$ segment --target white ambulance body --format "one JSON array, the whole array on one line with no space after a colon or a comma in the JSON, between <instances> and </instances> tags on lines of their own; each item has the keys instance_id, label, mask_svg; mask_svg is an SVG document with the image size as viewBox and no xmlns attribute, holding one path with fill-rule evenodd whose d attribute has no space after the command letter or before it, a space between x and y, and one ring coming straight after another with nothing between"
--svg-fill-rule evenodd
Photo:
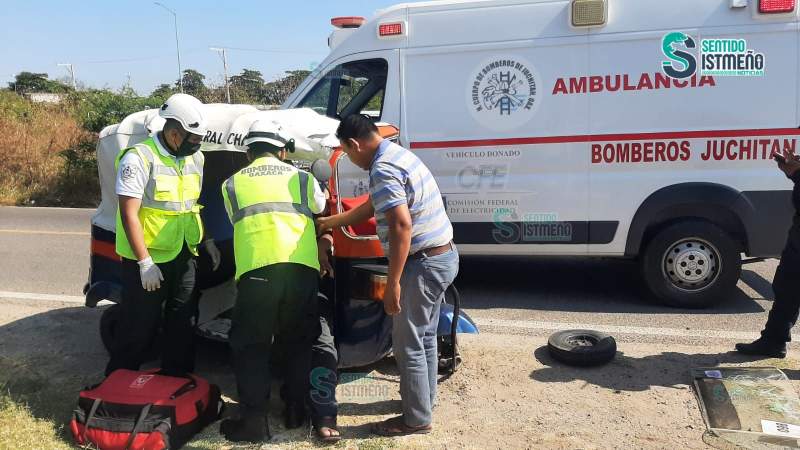
<instances>
[{"instance_id":1,"label":"white ambulance body","mask_svg":"<svg viewBox=\"0 0 800 450\"><path fill-rule=\"evenodd\" d=\"M739 279L742 253L754 257L779 256L791 219L790 182L780 174L771 158L772 152L795 151L798 135L798 9L792 0L497 0L428 2L400 5L379 12L373 19L339 18L332 21L338 27L329 40L332 52L287 101L284 108L308 107L334 118L362 112L399 127L401 144L415 152L433 172L443 194L462 254L505 255L577 255L640 258L645 280L654 296L676 306L699 307L723 298ZM366 174L347 162L339 162L336 173L341 196L356 196L364 192Z\"/></svg>"}]
</instances>

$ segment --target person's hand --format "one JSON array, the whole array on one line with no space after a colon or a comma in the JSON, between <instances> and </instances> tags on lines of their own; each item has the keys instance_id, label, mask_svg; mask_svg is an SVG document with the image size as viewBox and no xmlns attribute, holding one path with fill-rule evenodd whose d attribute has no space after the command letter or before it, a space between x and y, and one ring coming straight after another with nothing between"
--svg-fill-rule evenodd
<instances>
[{"instance_id":1,"label":"person's hand","mask_svg":"<svg viewBox=\"0 0 800 450\"><path fill-rule=\"evenodd\" d=\"M212 270L215 271L219 268L221 261L221 253L213 239L207 239L206 241L202 242L201 246L205 249L211 260L212 264Z\"/></svg>"},{"instance_id":2,"label":"person's hand","mask_svg":"<svg viewBox=\"0 0 800 450\"><path fill-rule=\"evenodd\" d=\"M401 292L401 288L399 283L394 283L396 284L388 283L384 295L383 301L384 307L386 314L392 316L397 314L401 312L400 298Z\"/></svg>"},{"instance_id":3,"label":"person's hand","mask_svg":"<svg viewBox=\"0 0 800 450\"><path fill-rule=\"evenodd\" d=\"M788 153L784 152L783 155L786 159L786 163L778 162L778 166L780 170L784 172L786 176L791 178L800 168L800 156L792 153Z\"/></svg>"},{"instance_id":4,"label":"person's hand","mask_svg":"<svg viewBox=\"0 0 800 450\"><path fill-rule=\"evenodd\" d=\"M319 246L318 251L318 257L320 268L320 277L330 276L332 278L335 276L333 268L330 261L330 256L327 250Z\"/></svg>"},{"instance_id":5,"label":"person's hand","mask_svg":"<svg viewBox=\"0 0 800 450\"><path fill-rule=\"evenodd\" d=\"M164 278L158 266L153 261L151 257L147 257L146 259L138 262L142 285L145 290L151 292L159 289Z\"/></svg>"},{"instance_id":6,"label":"person's hand","mask_svg":"<svg viewBox=\"0 0 800 450\"><path fill-rule=\"evenodd\" d=\"M322 217L316 217L315 223L316 221L317 232L321 233L325 231L330 230L335 227L334 220L334 216Z\"/></svg>"}]
</instances>

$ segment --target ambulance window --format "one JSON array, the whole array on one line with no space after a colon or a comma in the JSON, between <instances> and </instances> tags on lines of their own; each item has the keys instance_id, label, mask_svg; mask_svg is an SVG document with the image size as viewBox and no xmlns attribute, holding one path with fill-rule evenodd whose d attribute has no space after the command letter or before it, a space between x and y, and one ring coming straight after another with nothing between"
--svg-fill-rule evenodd
<instances>
[{"instance_id":1,"label":"ambulance window","mask_svg":"<svg viewBox=\"0 0 800 450\"><path fill-rule=\"evenodd\" d=\"M338 66L326 74L300 103L298 107L307 107L333 118L340 118L356 113L365 113L378 120L381 116L383 101L383 94L385 89L388 70L388 62L381 59L372 59L346 63Z\"/></svg>"}]
</instances>

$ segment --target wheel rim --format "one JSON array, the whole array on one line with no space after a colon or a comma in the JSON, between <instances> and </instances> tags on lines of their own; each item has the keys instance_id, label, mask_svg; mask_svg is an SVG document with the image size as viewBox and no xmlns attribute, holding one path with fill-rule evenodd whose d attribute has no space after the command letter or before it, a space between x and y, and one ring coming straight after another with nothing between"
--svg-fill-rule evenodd
<instances>
[{"instance_id":1,"label":"wheel rim","mask_svg":"<svg viewBox=\"0 0 800 450\"><path fill-rule=\"evenodd\" d=\"M699 292L711 286L718 279L722 266L722 262L717 249L707 241L699 238L687 238L671 245L664 254L662 267L665 276L676 289L687 292Z\"/></svg>"},{"instance_id":2,"label":"wheel rim","mask_svg":"<svg viewBox=\"0 0 800 450\"><path fill-rule=\"evenodd\" d=\"M571 345L575 347L591 347L596 345L598 341L596 337L587 335L573 335L566 338L566 342Z\"/></svg>"}]
</instances>

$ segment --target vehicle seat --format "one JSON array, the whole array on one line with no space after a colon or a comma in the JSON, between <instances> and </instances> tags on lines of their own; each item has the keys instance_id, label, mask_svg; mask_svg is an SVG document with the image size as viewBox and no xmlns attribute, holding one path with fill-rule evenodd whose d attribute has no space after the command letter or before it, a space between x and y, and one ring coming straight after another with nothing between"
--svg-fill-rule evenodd
<instances>
[{"instance_id":1,"label":"vehicle seat","mask_svg":"<svg viewBox=\"0 0 800 450\"><path fill-rule=\"evenodd\" d=\"M376 235L376 219L373 217L367 221L348 227L348 231L352 234L358 236L372 236ZM348 211L357 207L370 199L368 193L361 196L352 198L341 198L342 207L344 212Z\"/></svg>"}]
</instances>

